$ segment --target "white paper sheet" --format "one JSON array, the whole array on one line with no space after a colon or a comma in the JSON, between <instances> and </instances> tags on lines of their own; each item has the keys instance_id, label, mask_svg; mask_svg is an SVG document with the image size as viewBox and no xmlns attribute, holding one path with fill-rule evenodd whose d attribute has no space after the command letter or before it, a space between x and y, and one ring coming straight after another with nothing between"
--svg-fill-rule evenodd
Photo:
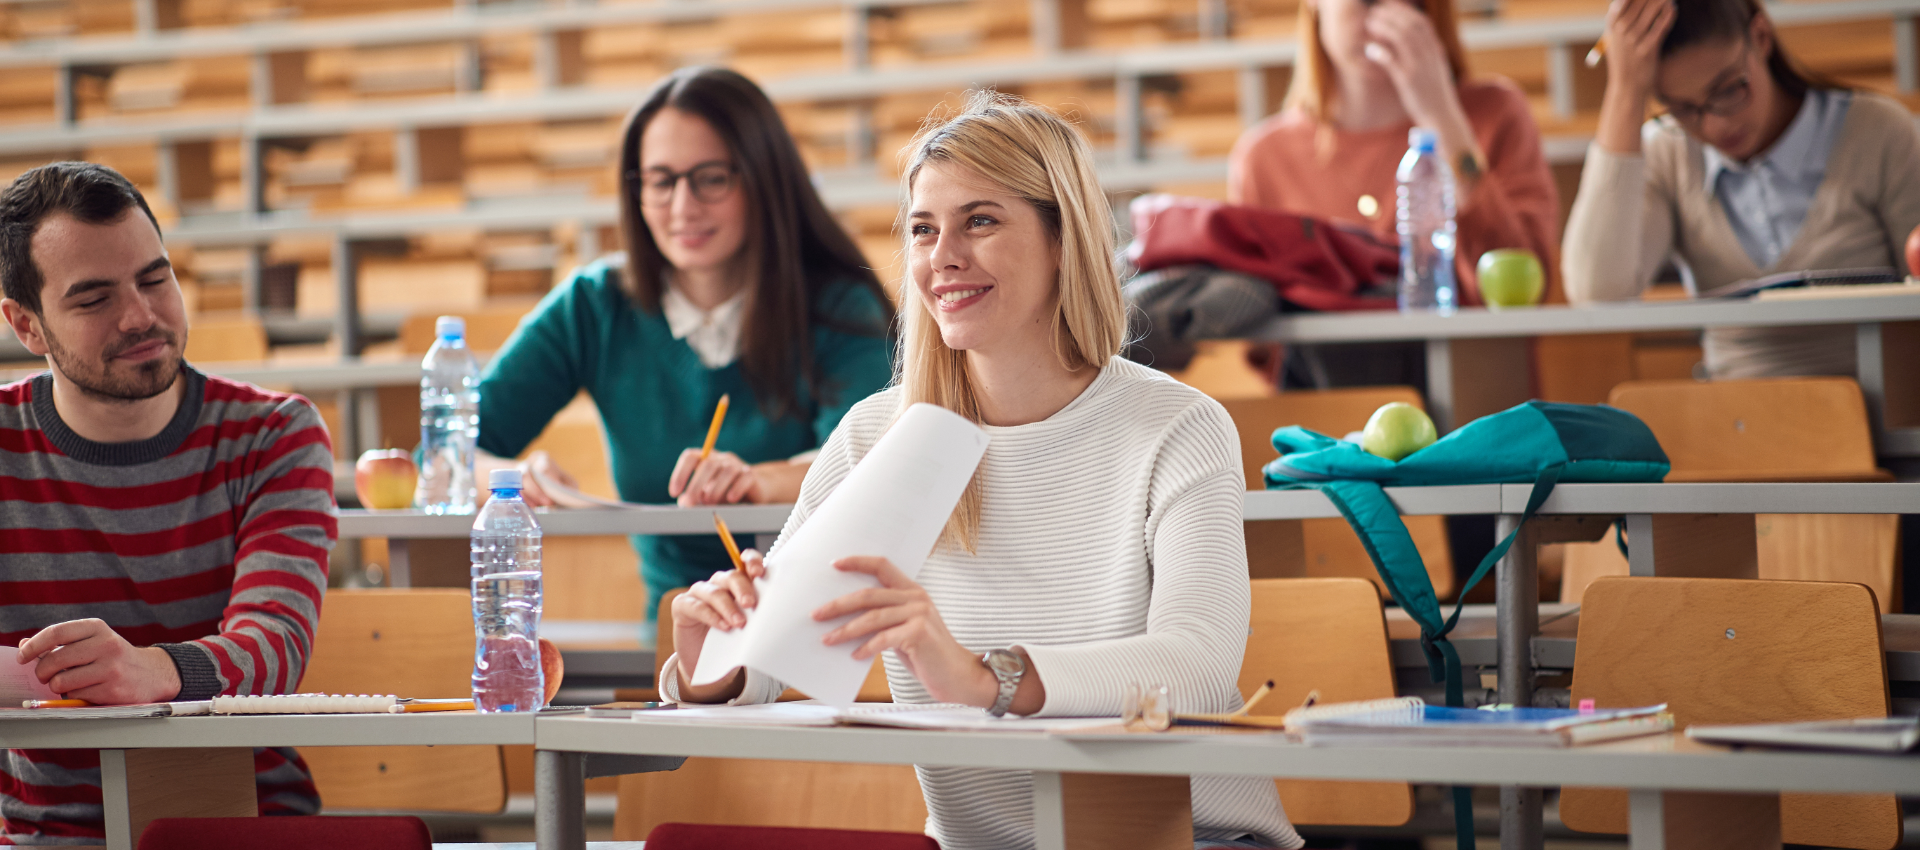
<instances>
[{"instance_id":1,"label":"white paper sheet","mask_svg":"<svg viewBox=\"0 0 1920 850\"><path fill-rule=\"evenodd\" d=\"M1057 732L1119 725L1119 718L1050 718L992 717L984 709L963 705L937 704L859 703L841 709L813 700L757 705L686 707L677 710L634 712L631 719L638 722L672 724L819 727L852 725L954 731L998 731Z\"/></svg>"},{"instance_id":2,"label":"white paper sheet","mask_svg":"<svg viewBox=\"0 0 1920 850\"><path fill-rule=\"evenodd\" d=\"M25 700L44 700L59 699L60 695L38 680L33 673L34 665L19 665L17 647L0 646L0 707L19 708Z\"/></svg>"},{"instance_id":3,"label":"white paper sheet","mask_svg":"<svg viewBox=\"0 0 1920 850\"><path fill-rule=\"evenodd\" d=\"M743 629L708 634L692 680L696 685L716 681L737 667L748 667L775 678L823 702L840 707L852 704L871 664L851 657L860 640L829 647L820 642L826 633L852 617L815 623L811 612L835 598L876 585L869 575L841 572L830 565L840 557L883 556L909 577L915 576L937 540L990 441L984 431L962 417L932 404L916 404L906 411L768 563L768 575L757 583L761 600Z\"/></svg>"}]
</instances>

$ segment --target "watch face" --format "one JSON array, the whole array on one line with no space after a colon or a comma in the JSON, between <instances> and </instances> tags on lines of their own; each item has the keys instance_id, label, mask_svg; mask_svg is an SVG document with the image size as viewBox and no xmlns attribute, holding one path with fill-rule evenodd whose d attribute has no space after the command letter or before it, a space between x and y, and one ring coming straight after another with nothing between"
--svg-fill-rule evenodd
<instances>
[{"instance_id":1,"label":"watch face","mask_svg":"<svg viewBox=\"0 0 1920 850\"><path fill-rule=\"evenodd\" d=\"M988 653L986 657L986 663L990 670L998 676L1010 676L1019 675L1024 672L1025 665L1023 661L1017 654L1008 651L1001 650Z\"/></svg>"}]
</instances>

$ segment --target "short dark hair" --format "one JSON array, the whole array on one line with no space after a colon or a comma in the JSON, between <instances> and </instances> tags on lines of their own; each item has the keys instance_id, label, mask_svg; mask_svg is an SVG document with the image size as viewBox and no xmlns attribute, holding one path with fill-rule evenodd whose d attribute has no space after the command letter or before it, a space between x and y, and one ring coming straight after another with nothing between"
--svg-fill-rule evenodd
<instances>
[{"instance_id":1,"label":"short dark hair","mask_svg":"<svg viewBox=\"0 0 1920 850\"><path fill-rule=\"evenodd\" d=\"M50 216L64 213L84 223L97 225L117 222L130 208L137 207L160 232L158 223L140 191L122 175L107 166L81 161L66 161L47 164L25 172L0 193L0 291L37 315L43 310L40 295L46 280L31 256L31 241L39 226Z\"/></svg>"}]
</instances>

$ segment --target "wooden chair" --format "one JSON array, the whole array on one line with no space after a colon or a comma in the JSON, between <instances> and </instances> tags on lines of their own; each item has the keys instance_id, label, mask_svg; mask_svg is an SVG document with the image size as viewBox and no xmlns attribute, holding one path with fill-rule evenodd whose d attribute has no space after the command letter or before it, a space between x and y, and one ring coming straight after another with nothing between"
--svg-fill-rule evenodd
<instances>
[{"instance_id":1,"label":"wooden chair","mask_svg":"<svg viewBox=\"0 0 1920 850\"><path fill-rule=\"evenodd\" d=\"M474 643L470 593L459 589L329 590L316 633L314 648L300 686L306 692L390 694L427 698L457 698L470 696ZM498 812L506 805L506 788L500 746L397 746L393 747L311 747L302 750L328 810Z\"/></svg>"},{"instance_id":2,"label":"wooden chair","mask_svg":"<svg viewBox=\"0 0 1920 850\"><path fill-rule=\"evenodd\" d=\"M1288 425L1299 425L1336 438L1361 429L1378 406L1397 401L1421 406L1419 394L1409 387L1377 387L1288 392L1263 398L1222 401L1239 433L1248 489L1264 489L1261 467L1278 456L1271 443L1272 431ZM1250 574L1256 578L1301 577L1364 577L1386 592L1362 543L1343 519L1326 519L1261 521L1246 523ZM1411 516L1404 522L1425 564L1437 596L1444 599L1454 592L1453 567L1442 516Z\"/></svg>"},{"instance_id":3,"label":"wooden chair","mask_svg":"<svg viewBox=\"0 0 1920 850\"><path fill-rule=\"evenodd\" d=\"M1310 691L1318 691L1322 703L1387 698L1396 696L1388 640L1379 596L1370 584L1356 578L1253 579L1252 621L1238 688L1249 694L1271 679L1275 689L1252 713L1277 716L1302 703ZM1413 796L1408 783L1282 780L1275 780L1288 817L1293 824L1394 826L1406 823L1413 814Z\"/></svg>"},{"instance_id":4,"label":"wooden chair","mask_svg":"<svg viewBox=\"0 0 1920 850\"><path fill-rule=\"evenodd\" d=\"M1596 580L1587 590L1578 635L1579 656L1570 693L1574 701L1593 699L1600 708L1668 703L1680 728L1696 723L1787 722L1888 716L1889 698L1878 612L1871 590L1855 583L1639 577ZM1901 842L1901 809L1893 796L1783 794L1780 801L1781 840L1791 844L1883 850ZM1627 832L1625 791L1565 788L1559 810L1567 827L1586 832Z\"/></svg>"},{"instance_id":5,"label":"wooden chair","mask_svg":"<svg viewBox=\"0 0 1920 850\"><path fill-rule=\"evenodd\" d=\"M1679 381L1628 382L1614 388L1608 403L1638 415L1656 434L1674 467L1667 481L1884 481L1892 476L1876 467L1868 416L1858 384L1847 378L1789 378L1711 382ZM1759 578L1859 582L1871 588L1884 614L1893 610L1899 600L1898 517L1890 515L1761 515L1755 516ZM1601 575L1627 575L1627 566L1611 538L1593 544L1567 544L1561 601L1578 602L1586 585Z\"/></svg>"},{"instance_id":6,"label":"wooden chair","mask_svg":"<svg viewBox=\"0 0 1920 850\"><path fill-rule=\"evenodd\" d=\"M203 314L190 319L185 356L190 362L201 363L228 362L264 362L268 356L268 340L263 324L257 316L242 314Z\"/></svg>"},{"instance_id":7,"label":"wooden chair","mask_svg":"<svg viewBox=\"0 0 1920 850\"><path fill-rule=\"evenodd\" d=\"M927 813L915 773L910 766L842 764L767 760L691 758L677 771L621 776L613 834L616 840L644 840L655 827L667 822L919 832L924 829ZM683 590L674 590L664 597L659 608L656 659L663 666L674 651L671 604ZM882 665L877 660L859 694L859 701L891 702ZM800 697L799 692L789 691L782 699Z\"/></svg>"}]
</instances>

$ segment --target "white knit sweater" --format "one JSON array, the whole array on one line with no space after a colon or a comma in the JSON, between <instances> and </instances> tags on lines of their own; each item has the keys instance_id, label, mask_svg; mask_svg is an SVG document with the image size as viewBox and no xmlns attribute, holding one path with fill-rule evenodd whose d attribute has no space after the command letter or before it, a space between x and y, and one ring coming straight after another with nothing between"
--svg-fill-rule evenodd
<instances>
[{"instance_id":1,"label":"white knit sweater","mask_svg":"<svg viewBox=\"0 0 1920 850\"><path fill-rule=\"evenodd\" d=\"M1127 683L1167 685L1179 712L1225 712L1242 705L1235 686L1248 632L1250 596L1242 519L1243 480L1236 432L1226 412L1207 396L1152 370L1116 357L1077 399L1043 422L1011 427L985 426L992 438L979 471L985 499L975 555L943 546L928 559L918 575L955 638L973 652L1018 645L1026 650L1047 694L1041 716L1117 715ZM918 772L929 810L928 832L947 850L1033 847L1032 779L1026 772L920 766ZM1191 796L1197 840L1253 836L1279 847L1297 847L1302 843L1285 819L1272 781L1262 778L1194 777ZM901 402L897 387L856 404L832 434L808 474L782 540L800 526L884 433ZM885 663L894 700L906 703L932 702L925 689L889 651ZM739 703L770 702L785 688L778 682L751 672ZM664 696L677 698L677 675L662 678Z\"/></svg>"}]
</instances>

